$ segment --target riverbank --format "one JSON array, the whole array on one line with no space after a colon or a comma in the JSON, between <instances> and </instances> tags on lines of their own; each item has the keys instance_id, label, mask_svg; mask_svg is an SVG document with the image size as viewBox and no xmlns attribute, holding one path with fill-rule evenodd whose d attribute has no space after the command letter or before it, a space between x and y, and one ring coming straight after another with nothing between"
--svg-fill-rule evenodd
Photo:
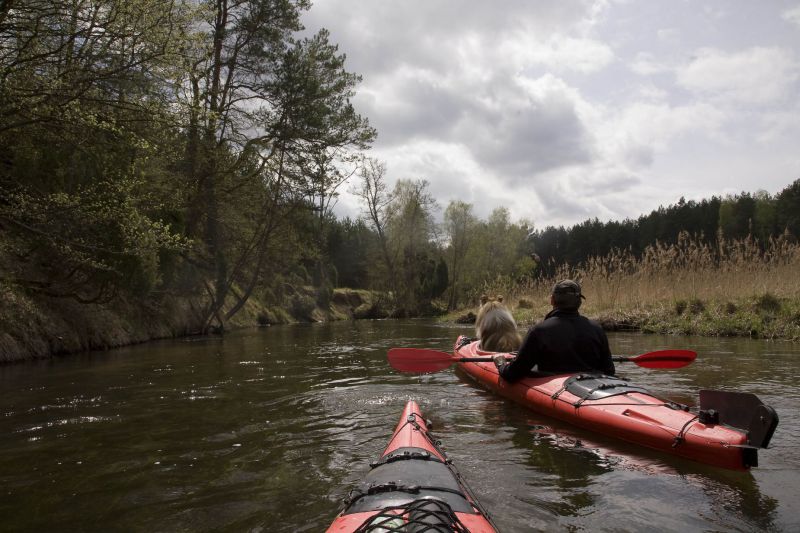
<instances>
[{"instance_id":1,"label":"riverbank","mask_svg":"<svg viewBox=\"0 0 800 533\"><path fill-rule=\"evenodd\" d=\"M82 304L70 299L34 298L5 287L0 290L0 364L94 350L103 350L157 339L196 335L201 331L199 300L186 297L167 298L157 303L132 303L119 298L108 304ZM582 309L583 314L600 322L606 330L683 335L730 336L766 339L782 339L800 342L800 301L765 293L759 296L729 300L698 299L663 301L646 304L609 306L604 302L587 302ZM342 288L334 290L326 306L319 305L314 288L300 288L283 306L268 306L254 298L226 324L231 329L303 322L318 322L391 317L392 312L377 292ZM547 297L506 298L520 329L526 329L541 320L548 311ZM476 308L456 311L442 316L439 321L473 323Z\"/></svg>"},{"instance_id":2,"label":"riverbank","mask_svg":"<svg viewBox=\"0 0 800 533\"><path fill-rule=\"evenodd\" d=\"M2 285L0 289L0 364L94 350L103 350L157 339L196 335L202 330L201 301L197 298L178 296L147 302L133 302L119 297L108 303L80 303L69 298L35 297ZM230 329L293 323L387 317L390 313L376 294L366 290L335 289L324 307L318 302L315 288L297 288L294 293L283 306L268 306L253 297L225 326Z\"/></svg>"},{"instance_id":3,"label":"riverbank","mask_svg":"<svg viewBox=\"0 0 800 533\"><path fill-rule=\"evenodd\" d=\"M701 299L679 300L656 302L632 306L617 306L613 307L594 305L588 301L581 309L582 314L598 321L607 331L624 331L665 334L740 337L800 341L800 301L790 298L780 298L770 293L765 293L759 296L726 300ZM539 322L550 309L548 304L533 305L527 298L507 300L519 326L525 329ZM457 311L442 317L443 321L470 322L469 313L475 313L478 308Z\"/></svg>"}]
</instances>

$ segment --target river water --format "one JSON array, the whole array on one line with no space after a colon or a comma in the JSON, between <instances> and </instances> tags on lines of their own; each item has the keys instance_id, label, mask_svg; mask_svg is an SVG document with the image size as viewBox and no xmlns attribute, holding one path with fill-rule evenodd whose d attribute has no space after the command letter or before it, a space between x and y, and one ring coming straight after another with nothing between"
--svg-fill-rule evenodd
<instances>
[{"instance_id":1,"label":"river water","mask_svg":"<svg viewBox=\"0 0 800 533\"><path fill-rule=\"evenodd\" d=\"M341 508L342 499L383 449L407 399L417 400L451 458L501 531L800 531L800 344L751 340L614 334L609 337L614 354L631 355L662 348L689 348L700 353L694 365L678 370L651 370L619 365L620 373L658 394L695 405L699 389L710 388L754 393L777 410L781 419L770 448L759 453L760 466L748 472L730 472L660 454L592 434L538 415L483 390L451 369L423 376L397 374L386 362L386 350L398 346L434 348L449 351L458 333L470 334L469 328L418 321L361 321L255 329L231 333L224 338L192 338L157 342L110 351L0 367L0 531L247 531L280 532L324 531Z\"/></svg>"}]
</instances>

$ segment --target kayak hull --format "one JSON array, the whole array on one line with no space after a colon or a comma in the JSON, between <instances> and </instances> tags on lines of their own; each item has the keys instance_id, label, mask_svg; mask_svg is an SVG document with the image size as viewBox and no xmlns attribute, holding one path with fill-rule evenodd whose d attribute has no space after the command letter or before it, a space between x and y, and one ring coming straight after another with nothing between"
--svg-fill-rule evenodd
<instances>
[{"instance_id":1,"label":"kayak hull","mask_svg":"<svg viewBox=\"0 0 800 533\"><path fill-rule=\"evenodd\" d=\"M428 525L433 530L487 533L496 531L486 512L478 503L465 483L431 435L417 403L409 400L406 405L394 432L380 458L372 464L372 468L361 485L350 492L343 511L328 528L327 532L390 531L403 525L418 524Z\"/></svg>"},{"instance_id":2,"label":"kayak hull","mask_svg":"<svg viewBox=\"0 0 800 533\"><path fill-rule=\"evenodd\" d=\"M569 374L541 376L532 375L514 383L503 380L493 362L459 362L458 367L467 375L485 388L525 406L534 411L595 432L677 456L727 469L745 470L753 463L754 448L748 445L747 431L717 423L702 423L697 413L690 412L688 407L653 396L644 389L615 378L607 377L594 380L592 376ZM484 357L493 353L480 350L477 343L460 336L453 353L460 358ZM583 377L594 386L594 391L576 382ZM608 395L603 396L601 388L609 383L614 385L605 391ZM617 386L622 392L610 390Z\"/></svg>"}]
</instances>

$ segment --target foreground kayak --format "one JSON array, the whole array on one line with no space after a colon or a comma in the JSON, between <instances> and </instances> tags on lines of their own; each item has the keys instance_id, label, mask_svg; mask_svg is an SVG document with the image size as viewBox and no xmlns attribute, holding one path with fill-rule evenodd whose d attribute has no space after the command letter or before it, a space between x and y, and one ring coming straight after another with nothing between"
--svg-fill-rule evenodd
<instances>
[{"instance_id":1,"label":"foreground kayak","mask_svg":"<svg viewBox=\"0 0 800 533\"><path fill-rule=\"evenodd\" d=\"M487 514L479 505L464 482L431 435L416 402L408 401L396 429L380 459L372 464L372 468L360 486L351 491L345 503L345 508L329 528L327 532L370 532L411 531L460 532L496 532Z\"/></svg>"},{"instance_id":2,"label":"foreground kayak","mask_svg":"<svg viewBox=\"0 0 800 533\"><path fill-rule=\"evenodd\" d=\"M655 396L643 388L616 377L591 374L532 375L512 384L502 380L493 362L469 362L461 360L457 362L461 370L484 387L540 413L596 432L678 456L724 468L742 470L758 464L757 449L766 448L778 423L778 416L772 408L763 404L752 394L705 390L700 392L700 409L696 410ZM477 342L462 336L456 341L454 352L457 358L485 357L494 353L480 350Z\"/></svg>"}]
</instances>

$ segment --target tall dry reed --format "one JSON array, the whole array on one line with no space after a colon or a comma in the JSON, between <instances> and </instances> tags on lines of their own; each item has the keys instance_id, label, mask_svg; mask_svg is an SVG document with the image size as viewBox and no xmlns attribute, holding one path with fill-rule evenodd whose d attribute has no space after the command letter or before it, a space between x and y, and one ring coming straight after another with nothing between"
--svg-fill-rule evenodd
<instances>
[{"instance_id":1,"label":"tall dry reed","mask_svg":"<svg viewBox=\"0 0 800 533\"><path fill-rule=\"evenodd\" d=\"M790 235L785 234L761 244L751 236L740 240L725 239L720 233L714 245L706 243L702 237L682 232L674 244L656 243L646 248L639 258L629 250L615 250L602 257L592 257L580 266L559 265L552 277L542 277L515 283L503 277L486 284L482 291L489 293L502 293L512 302L523 300L534 302L537 307L547 304L551 288L556 281L566 278L574 279L580 282L587 297L585 310L594 314L617 309L634 309L661 304L670 305L678 301L734 301L769 293L780 298L800 299L800 246Z\"/></svg>"}]
</instances>

